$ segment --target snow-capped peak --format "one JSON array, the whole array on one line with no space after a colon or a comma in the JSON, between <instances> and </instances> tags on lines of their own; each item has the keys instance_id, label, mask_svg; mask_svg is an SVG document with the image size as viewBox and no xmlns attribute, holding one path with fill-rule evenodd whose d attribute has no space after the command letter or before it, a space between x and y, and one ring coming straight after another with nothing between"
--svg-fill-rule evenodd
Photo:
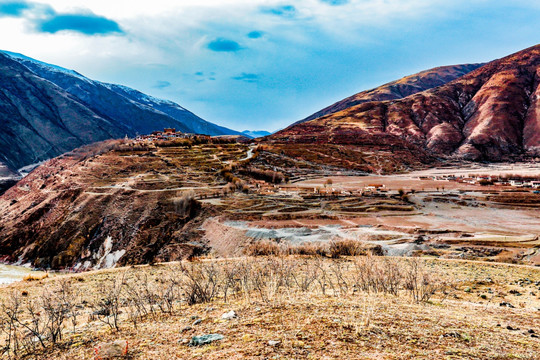
<instances>
[{"instance_id":1,"label":"snow-capped peak","mask_svg":"<svg viewBox=\"0 0 540 360\"><path fill-rule=\"evenodd\" d=\"M16 53L4 50L0 50L0 52L17 61L24 65L27 61L46 70L59 72L67 74L78 78L85 81L92 81L74 70L71 70L55 65L36 60L19 53Z\"/></svg>"}]
</instances>

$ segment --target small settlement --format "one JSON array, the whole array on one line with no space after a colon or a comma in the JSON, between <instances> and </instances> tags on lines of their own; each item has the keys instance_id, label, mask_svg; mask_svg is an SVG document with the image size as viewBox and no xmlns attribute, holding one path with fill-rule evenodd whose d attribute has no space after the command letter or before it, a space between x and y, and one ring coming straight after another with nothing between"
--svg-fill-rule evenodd
<instances>
[{"instance_id":1,"label":"small settlement","mask_svg":"<svg viewBox=\"0 0 540 360\"><path fill-rule=\"evenodd\" d=\"M540 176L527 177L516 175L504 175L500 176L492 175L441 175L439 176L428 176L418 178L424 180L449 181L453 181L466 184L479 185L483 185L508 186L524 188L531 188L540 189Z\"/></svg>"},{"instance_id":2,"label":"small settlement","mask_svg":"<svg viewBox=\"0 0 540 360\"><path fill-rule=\"evenodd\" d=\"M194 134L179 132L177 132L175 128L166 128L162 131L155 131L148 135L139 135L134 139L137 141L158 141L162 140L183 139L202 138L209 140L212 137L208 135Z\"/></svg>"}]
</instances>

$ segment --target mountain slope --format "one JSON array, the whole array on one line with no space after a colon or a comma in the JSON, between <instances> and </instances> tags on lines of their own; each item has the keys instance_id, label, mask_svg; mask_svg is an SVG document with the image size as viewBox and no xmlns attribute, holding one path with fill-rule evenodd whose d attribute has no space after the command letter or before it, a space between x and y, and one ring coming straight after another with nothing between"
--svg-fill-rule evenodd
<instances>
[{"instance_id":1,"label":"mountain slope","mask_svg":"<svg viewBox=\"0 0 540 360\"><path fill-rule=\"evenodd\" d=\"M460 65L444 66L435 68L402 78L373 89L361 92L335 103L294 124L301 123L343 110L362 103L374 101L380 101L400 99L416 93L443 85L460 77L480 67L485 64L466 64Z\"/></svg>"},{"instance_id":2,"label":"mountain slope","mask_svg":"<svg viewBox=\"0 0 540 360\"><path fill-rule=\"evenodd\" d=\"M3 83L1 90L7 98L18 98L17 117L10 116L15 111L5 102L0 108L3 117L7 119L0 130L1 145L5 145L0 153L0 160L15 169L28 164L50 158L85 144L110 138L147 133L167 127L173 127L180 131L192 133L203 133L211 135L238 134L238 132L207 122L173 102L154 98L132 89L123 86L103 83L91 80L74 71L36 61L19 54L0 52L1 67ZM68 98L65 103L52 102L40 92L28 93L21 89L20 81L22 77L33 83L39 83L41 89L58 94L57 98ZM67 121L75 127L81 116L81 110L86 114L85 121L76 128L70 128L71 134L65 134L61 126L55 125ZM25 107L31 108L36 104L51 110L51 114L44 116L38 111L26 112ZM79 115L67 118L69 110ZM67 115L62 117L62 111Z\"/></svg>"},{"instance_id":3,"label":"mountain slope","mask_svg":"<svg viewBox=\"0 0 540 360\"><path fill-rule=\"evenodd\" d=\"M0 196L0 259L11 262L32 262L34 266L60 268L78 265L79 270L94 267L110 267L117 263L147 263L155 260L170 261L184 258L204 247L200 242L202 234L200 228L206 217L218 215L213 206L196 201L195 197L220 191L226 182L214 167L222 163L217 154L226 159L236 160L244 157L249 148L240 144L227 151L219 145L197 145L191 148L142 145L134 141L108 140L83 147L47 161Z\"/></svg>"},{"instance_id":4,"label":"mountain slope","mask_svg":"<svg viewBox=\"0 0 540 360\"><path fill-rule=\"evenodd\" d=\"M241 133L209 122L204 120L172 101L159 99L145 94L136 90L121 85L111 84L104 84L109 89L135 103L140 107L150 109L155 112L164 114L176 120L180 124L175 126L178 128L186 127L187 132L201 134L214 135L240 135Z\"/></svg>"},{"instance_id":5,"label":"mountain slope","mask_svg":"<svg viewBox=\"0 0 540 360\"><path fill-rule=\"evenodd\" d=\"M87 107L79 100L48 81L36 75L27 68L10 58L0 54L0 75L2 82L0 89L0 161L14 169L49 158L71 150L84 144L125 135L128 129L120 124L115 124L109 119L101 116Z\"/></svg>"},{"instance_id":6,"label":"mountain slope","mask_svg":"<svg viewBox=\"0 0 540 360\"><path fill-rule=\"evenodd\" d=\"M397 100L365 102L307 122L294 125L272 136L273 141L320 142L362 144L368 141L384 144L388 139L399 140L426 150L439 156L453 155L457 157L472 160L498 161L508 157L539 154L540 150L540 103L538 99L540 95L540 44L512 55L489 63L450 83Z\"/></svg>"},{"instance_id":7,"label":"mountain slope","mask_svg":"<svg viewBox=\"0 0 540 360\"><path fill-rule=\"evenodd\" d=\"M153 97L131 88L121 85L104 83L89 79L74 71L65 69L54 65L43 63L19 54L7 53L7 54L27 67L40 76L54 83L86 103L89 107L114 119L141 133L145 133L166 127L175 127L179 130L187 132L214 135L239 135L239 132L207 122L174 102Z\"/></svg>"}]
</instances>

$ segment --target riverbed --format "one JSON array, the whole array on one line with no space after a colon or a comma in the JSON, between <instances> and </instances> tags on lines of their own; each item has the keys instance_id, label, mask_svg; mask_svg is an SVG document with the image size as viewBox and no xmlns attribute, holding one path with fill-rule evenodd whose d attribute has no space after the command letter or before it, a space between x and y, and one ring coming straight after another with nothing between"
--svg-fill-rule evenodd
<instances>
[{"instance_id":1,"label":"riverbed","mask_svg":"<svg viewBox=\"0 0 540 360\"><path fill-rule=\"evenodd\" d=\"M20 281L28 274L33 270L25 267L17 266L6 265L0 264L0 285L9 284L15 282Z\"/></svg>"}]
</instances>

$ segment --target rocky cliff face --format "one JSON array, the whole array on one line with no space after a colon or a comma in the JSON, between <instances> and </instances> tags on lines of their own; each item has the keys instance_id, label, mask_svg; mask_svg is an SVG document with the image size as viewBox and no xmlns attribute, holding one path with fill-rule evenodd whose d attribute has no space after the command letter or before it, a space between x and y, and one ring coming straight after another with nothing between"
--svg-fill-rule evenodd
<instances>
[{"instance_id":1,"label":"rocky cliff face","mask_svg":"<svg viewBox=\"0 0 540 360\"><path fill-rule=\"evenodd\" d=\"M213 135L238 134L238 132L207 122L174 102L155 98L123 86L103 83L89 79L73 71L42 63L19 54L0 52L0 74L2 81L0 90L0 160L13 169L48 159L86 144L107 139L148 133L168 127L173 127L180 131Z\"/></svg>"},{"instance_id":2,"label":"rocky cliff face","mask_svg":"<svg viewBox=\"0 0 540 360\"><path fill-rule=\"evenodd\" d=\"M445 85L395 100L365 102L307 122L294 125L273 135L270 139L277 141L309 142L328 141L333 143L362 144L369 141L380 144L402 141L441 157L453 156L470 160L498 161L510 157L529 155L537 155L540 151L539 85L540 81L540 44L502 59L491 62Z\"/></svg>"}]
</instances>

